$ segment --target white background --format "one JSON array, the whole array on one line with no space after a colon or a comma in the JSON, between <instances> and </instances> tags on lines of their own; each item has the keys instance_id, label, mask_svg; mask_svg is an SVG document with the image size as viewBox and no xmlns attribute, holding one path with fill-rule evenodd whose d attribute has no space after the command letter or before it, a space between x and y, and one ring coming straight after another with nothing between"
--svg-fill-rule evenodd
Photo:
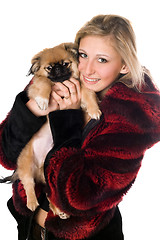
<instances>
[{"instance_id":1,"label":"white background","mask_svg":"<svg viewBox=\"0 0 160 240\"><path fill-rule=\"evenodd\" d=\"M97 14L118 14L128 18L131 21L137 37L138 55L142 64L149 68L156 83L160 87L159 61L160 49L160 27L159 0L148 1L138 0L131 1L127 0L114 0L110 1L104 0L93 1L87 0L74 1L66 0L57 1L51 0L34 0L30 1L16 0L5 0L0 3L0 81L1 85L0 90L0 121L2 121L12 106L16 95L23 89L30 79L26 75L30 67L30 61L33 55L45 48L54 46L62 42L73 41L76 33L83 24ZM142 167L135 183L120 205L123 221L123 227L125 236L125 240L160 239L160 222L159 218L160 214L160 201L159 184L160 180L159 169L160 164L159 161L160 155L159 150L160 144L156 144L152 149L148 150L143 161ZM17 239L17 235L16 224L6 207L6 203L12 193L11 185L0 185L0 211L1 215L0 222L0 239ZM11 173L0 166L0 176L6 176Z\"/></svg>"}]
</instances>

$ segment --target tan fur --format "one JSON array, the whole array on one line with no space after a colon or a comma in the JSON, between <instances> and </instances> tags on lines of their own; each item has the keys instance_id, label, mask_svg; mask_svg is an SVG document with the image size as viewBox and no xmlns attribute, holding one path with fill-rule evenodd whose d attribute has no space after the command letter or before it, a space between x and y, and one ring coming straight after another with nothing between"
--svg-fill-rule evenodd
<instances>
[{"instance_id":1,"label":"tan fur","mask_svg":"<svg viewBox=\"0 0 160 240\"><path fill-rule=\"evenodd\" d=\"M46 155L53 146L53 141L51 132L48 120L42 127L32 138L22 151L18 159L17 166L17 170L15 174L17 174L22 183L26 192L27 198L27 206L32 212L37 208L38 204L34 189L35 185L35 181L44 183L45 185L45 180L43 170L43 166ZM51 62L52 64L63 61L68 62L68 66L72 71L72 77L79 79L79 75L77 65L78 63L75 57L75 53L76 49L72 43L65 43L50 49L46 49L39 53L34 56L31 63L32 63L31 71L34 75L33 85L32 83L28 89L28 94L29 98L35 99L38 105L42 110L47 108L50 96L51 91L51 87L53 83L48 77L48 72L47 67ZM99 119L101 114L97 102L96 94L90 90L81 85L82 98L81 103L82 108L89 114L91 118ZM69 217L68 215L60 210L52 203L50 203L50 207L54 214L59 216L61 218L65 219Z\"/></svg>"}]
</instances>

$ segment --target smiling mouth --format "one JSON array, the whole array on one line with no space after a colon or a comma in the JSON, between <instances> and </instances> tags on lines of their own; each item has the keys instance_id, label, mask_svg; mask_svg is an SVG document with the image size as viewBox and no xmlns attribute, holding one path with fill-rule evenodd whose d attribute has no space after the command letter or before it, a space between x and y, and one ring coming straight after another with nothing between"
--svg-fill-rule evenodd
<instances>
[{"instance_id":1,"label":"smiling mouth","mask_svg":"<svg viewBox=\"0 0 160 240\"><path fill-rule=\"evenodd\" d=\"M98 78L91 78L85 77L83 74L83 80L87 83L97 83L97 82L101 80Z\"/></svg>"}]
</instances>

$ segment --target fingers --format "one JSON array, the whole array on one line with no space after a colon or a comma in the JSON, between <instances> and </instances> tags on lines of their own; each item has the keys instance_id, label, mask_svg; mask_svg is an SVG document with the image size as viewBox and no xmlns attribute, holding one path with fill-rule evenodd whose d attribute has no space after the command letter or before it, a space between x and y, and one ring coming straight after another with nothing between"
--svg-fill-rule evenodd
<instances>
[{"instance_id":1,"label":"fingers","mask_svg":"<svg viewBox=\"0 0 160 240\"><path fill-rule=\"evenodd\" d=\"M80 100L80 86L78 81L74 79L72 79L64 81L64 85L67 87L68 91L69 92L65 92L64 98L67 99L69 98L74 104L77 100ZM69 93L69 97L68 95Z\"/></svg>"},{"instance_id":2,"label":"fingers","mask_svg":"<svg viewBox=\"0 0 160 240\"><path fill-rule=\"evenodd\" d=\"M51 96L50 99L48 107L48 111L51 112L57 110L61 109L60 108L58 102L53 98L55 97Z\"/></svg>"},{"instance_id":3,"label":"fingers","mask_svg":"<svg viewBox=\"0 0 160 240\"><path fill-rule=\"evenodd\" d=\"M69 98L70 94L68 87L63 84L63 83L58 82L54 84L52 88L53 91L57 93L60 97Z\"/></svg>"},{"instance_id":4,"label":"fingers","mask_svg":"<svg viewBox=\"0 0 160 240\"><path fill-rule=\"evenodd\" d=\"M52 90L56 92L59 96L67 98L69 98L71 94L74 95L78 94L78 98L80 98L80 82L77 80L73 78L69 79L71 80L67 80L62 83L58 82L53 85Z\"/></svg>"},{"instance_id":5,"label":"fingers","mask_svg":"<svg viewBox=\"0 0 160 240\"><path fill-rule=\"evenodd\" d=\"M79 108L80 106L80 97L81 99L80 85L79 81L73 78L69 79L71 80L67 80L62 83L55 83L55 84L52 89L52 96L55 100L59 104L60 110L66 109L70 109Z\"/></svg>"},{"instance_id":6,"label":"fingers","mask_svg":"<svg viewBox=\"0 0 160 240\"><path fill-rule=\"evenodd\" d=\"M62 110L72 108L70 107L71 105L71 99L69 98L63 98L59 96L56 92L52 92L52 95L55 100L58 104L59 105L59 109Z\"/></svg>"},{"instance_id":7,"label":"fingers","mask_svg":"<svg viewBox=\"0 0 160 240\"><path fill-rule=\"evenodd\" d=\"M73 96L77 94L77 96L80 100L81 96L81 93L80 82L77 80L73 78L71 78L70 81L70 83L74 84L72 85L70 91L71 95L73 95ZM74 88L73 86L74 85Z\"/></svg>"}]
</instances>

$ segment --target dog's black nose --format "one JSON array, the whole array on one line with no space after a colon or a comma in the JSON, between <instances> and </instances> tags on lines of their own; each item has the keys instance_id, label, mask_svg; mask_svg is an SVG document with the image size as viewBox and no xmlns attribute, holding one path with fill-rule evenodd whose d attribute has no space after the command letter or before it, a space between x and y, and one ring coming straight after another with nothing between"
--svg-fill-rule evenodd
<instances>
[{"instance_id":1,"label":"dog's black nose","mask_svg":"<svg viewBox=\"0 0 160 240\"><path fill-rule=\"evenodd\" d=\"M58 65L54 67L55 75L60 76L62 73L62 67L59 65Z\"/></svg>"},{"instance_id":2,"label":"dog's black nose","mask_svg":"<svg viewBox=\"0 0 160 240\"><path fill-rule=\"evenodd\" d=\"M48 78L52 79L51 80L51 81L56 82L62 82L70 78L70 77L72 73L70 69L71 68L69 68L66 66L59 63L56 63L52 68L51 72L49 74Z\"/></svg>"}]
</instances>

